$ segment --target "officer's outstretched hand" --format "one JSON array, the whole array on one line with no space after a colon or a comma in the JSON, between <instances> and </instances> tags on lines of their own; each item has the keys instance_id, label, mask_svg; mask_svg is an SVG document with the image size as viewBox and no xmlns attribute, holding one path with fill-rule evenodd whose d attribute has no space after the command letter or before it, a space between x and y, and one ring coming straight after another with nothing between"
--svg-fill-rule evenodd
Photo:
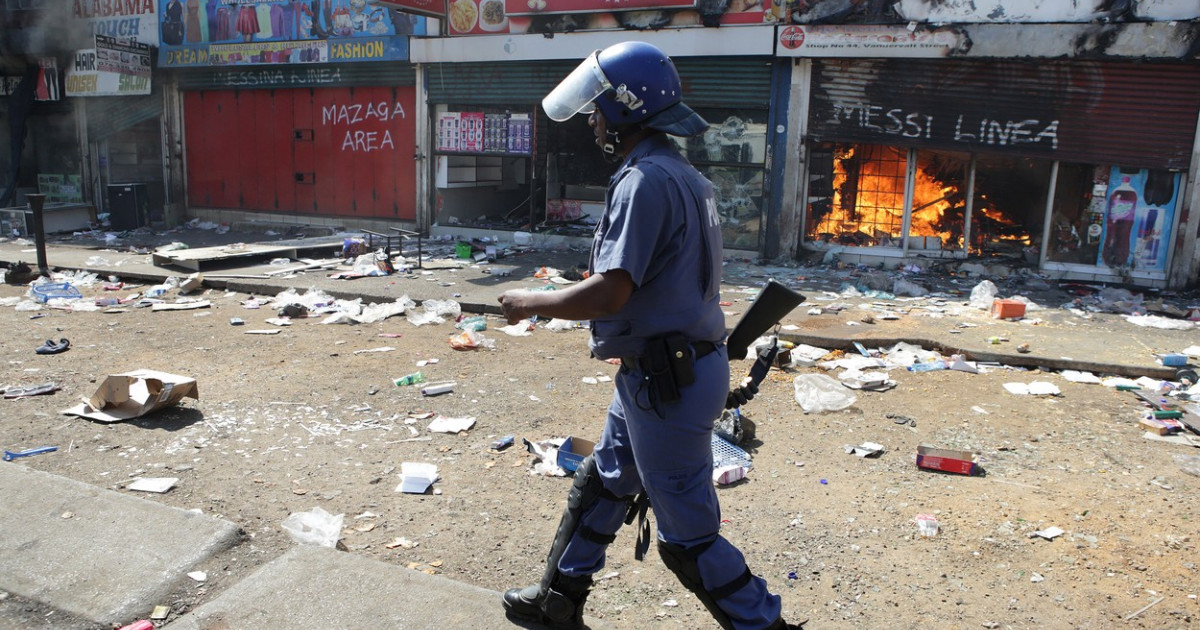
<instances>
[{"instance_id":1,"label":"officer's outstretched hand","mask_svg":"<svg viewBox=\"0 0 1200 630\"><path fill-rule=\"evenodd\" d=\"M500 303L503 315L509 324L514 324L533 315L532 311L527 304L527 299L530 295L528 291L520 290L511 290L505 292L497 298Z\"/></svg>"},{"instance_id":2,"label":"officer's outstretched hand","mask_svg":"<svg viewBox=\"0 0 1200 630\"><path fill-rule=\"evenodd\" d=\"M741 406L752 400L758 392L758 386L750 375L744 378L739 386L731 390L727 396L725 407L727 409L733 409Z\"/></svg>"}]
</instances>

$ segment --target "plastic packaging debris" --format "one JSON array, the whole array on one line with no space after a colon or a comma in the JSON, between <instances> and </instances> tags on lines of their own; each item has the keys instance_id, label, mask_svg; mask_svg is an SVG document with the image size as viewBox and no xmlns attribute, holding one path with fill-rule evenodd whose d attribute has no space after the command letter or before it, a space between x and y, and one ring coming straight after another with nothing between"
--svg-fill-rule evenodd
<instances>
[{"instance_id":1,"label":"plastic packaging debris","mask_svg":"<svg viewBox=\"0 0 1200 630\"><path fill-rule=\"evenodd\" d=\"M291 538L298 543L315 545L334 548L341 536L344 514L333 515L318 506L308 511L292 513L283 521L281 525Z\"/></svg>"},{"instance_id":2,"label":"plastic packaging debris","mask_svg":"<svg viewBox=\"0 0 1200 630\"><path fill-rule=\"evenodd\" d=\"M559 450L566 438L554 438L538 442L532 442L527 439L523 440L527 451L535 456L539 461L534 464L532 472L539 475L561 477L566 476L568 472L557 464Z\"/></svg>"},{"instance_id":3,"label":"plastic packaging debris","mask_svg":"<svg viewBox=\"0 0 1200 630\"><path fill-rule=\"evenodd\" d=\"M901 278L896 280L893 286L893 293L898 296L922 297L929 293L928 289L921 285L906 279Z\"/></svg>"},{"instance_id":4,"label":"plastic packaging debris","mask_svg":"<svg viewBox=\"0 0 1200 630\"><path fill-rule=\"evenodd\" d=\"M963 355L959 354L951 355L951 361L947 369L965 372L967 373L978 374L980 370L972 363L967 361Z\"/></svg>"},{"instance_id":5,"label":"plastic packaging debris","mask_svg":"<svg viewBox=\"0 0 1200 630\"><path fill-rule=\"evenodd\" d=\"M403 462L401 474L402 481L396 488L397 492L420 494L425 493L438 477L436 464L425 463Z\"/></svg>"},{"instance_id":6,"label":"plastic packaging debris","mask_svg":"<svg viewBox=\"0 0 1200 630\"><path fill-rule=\"evenodd\" d=\"M440 383L428 385L420 389L420 393L424 396L434 396L452 392L456 383L452 382L443 382L445 383Z\"/></svg>"},{"instance_id":7,"label":"plastic packaging debris","mask_svg":"<svg viewBox=\"0 0 1200 630\"><path fill-rule=\"evenodd\" d=\"M838 379L846 388L873 391L885 391L896 386L896 382L888 378L888 373L880 371L866 372L855 369L851 369L839 374Z\"/></svg>"},{"instance_id":8,"label":"plastic packaging debris","mask_svg":"<svg viewBox=\"0 0 1200 630\"><path fill-rule=\"evenodd\" d=\"M455 328L461 330L465 330L482 331L487 329L486 317L482 315L477 316L467 317L462 319L455 324Z\"/></svg>"},{"instance_id":9,"label":"plastic packaging debris","mask_svg":"<svg viewBox=\"0 0 1200 630\"><path fill-rule=\"evenodd\" d=\"M789 351L790 361L791 366L806 367L813 366L818 361L829 354L829 350L805 344L798 344Z\"/></svg>"},{"instance_id":10,"label":"plastic packaging debris","mask_svg":"<svg viewBox=\"0 0 1200 630\"><path fill-rule=\"evenodd\" d=\"M744 479L748 471L745 467L736 465L729 465L731 466L714 467L713 472L713 481L718 485L728 485Z\"/></svg>"},{"instance_id":11,"label":"plastic packaging debris","mask_svg":"<svg viewBox=\"0 0 1200 630\"><path fill-rule=\"evenodd\" d=\"M925 514L919 514L914 518L917 528L918 534L923 537L935 537L939 532L940 526L938 520L933 515Z\"/></svg>"},{"instance_id":12,"label":"plastic packaging debris","mask_svg":"<svg viewBox=\"0 0 1200 630\"><path fill-rule=\"evenodd\" d=\"M425 380L423 373L419 371L394 379L393 381L395 386L406 386L424 382Z\"/></svg>"},{"instance_id":13,"label":"plastic packaging debris","mask_svg":"<svg viewBox=\"0 0 1200 630\"><path fill-rule=\"evenodd\" d=\"M521 337L530 336L533 325L530 321L522 321L515 324L505 326L498 329L505 334L510 336Z\"/></svg>"},{"instance_id":14,"label":"plastic packaging debris","mask_svg":"<svg viewBox=\"0 0 1200 630\"><path fill-rule=\"evenodd\" d=\"M975 308L982 310L987 310L991 308L994 299L998 292L996 285L988 280L983 280L972 289L970 299L970 305Z\"/></svg>"},{"instance_id":15,"label":"plastic packaging debris","mask_svg":"<svg viewBox=\"0 0 1200 630\"><path fill-rule=\"evenodd\" d=\"M1061 393L1060 389L1054 384L1042 381L1034 381L1030 383L1010 382L1003 385L1004 389L1010 393L1018 395L1033 395L1037 396L1058 395Z\"/></svg>"},{"instance_id":16,"label":"plastic packaging debris","mask_svg":"<svg viewBox=\"0 0 1200 630\"><path fill-rule=\"evenodd\" d=\"M544 328L553 332L564 332L584 327L579 321L554 318L547 322Z\"/></svg>"},{"instance_id":17,"label":"plastic packaging debris","mask_svg":"<svg viewBox=\"0 0 1200 630\"><path fill-rule=\"evenodd\" d=\"M884 445L871 442L865 442L859 445L848 445L844 447L847 454L852 454L861 458L873 457L881 455L884 451Z\"/></svg>"},{"instance_id":18,"label":"plastic packaging debris","mask_svg":"<svg viewBox=\"0 0 1200 630\"><path fill-rule=\"evenodd\" d=\"M906 369L911 372L924 372L946 370L948 367L946 363L941 360L930 362L919 362L907 367Z\"/></svg>"},{"instance_id":19,"label":"plastic packaging debris","mask_svg":"<svg viewBox=\"0 0 1200 630\"><path fill-rule=\"evenodd\" d=\"M741 413L740 409L723 410L721 417L714 422L714 431L716 435L733 444L739 444L748 439L753 439L755 432L755 424Z\"/></svg>"},{"instance_id":20,"label":"plastic packaging debris","mask_svg":"<svg viewBox=\"0 0 1200 630\"><path fill-rule=\"evenodd\" d=\"M857 400L856 396L836 380L824 374L803 374L796 377L794 381L794 397L806 413L841 410L853 405Z\"/></svg>"},{"instance_id":21,"label":"plastic packaging debris","mask_svg":"<svg viewBox=\"0 0 1200 630\"><path fill-rule=\"evenodd\" d=\"M464 330L461 334L451 337L449 341L451 348L458 350L473 349L481 347L489 349L494 348L494 341L481 333L469 330Z\"/></svg>"},{"instance_id":22,"label":"plastic packaging debris","mask_svg":"<svg viewBox=\"0 0 1200 630\"><path fill-rule=\"evenodd\" d=\"M1130 315L1125 317L1129 323L1134 324L1139 326L1170 330L1193 330L1196 326L1195 322L1185 320L1181 320L1151 315Z\"/></svg>"}]
</instances>

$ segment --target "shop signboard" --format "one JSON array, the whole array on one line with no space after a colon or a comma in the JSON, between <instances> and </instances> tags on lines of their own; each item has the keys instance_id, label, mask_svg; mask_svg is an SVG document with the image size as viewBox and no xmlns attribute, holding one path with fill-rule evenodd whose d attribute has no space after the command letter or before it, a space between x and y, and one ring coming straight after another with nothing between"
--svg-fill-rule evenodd
<instances>
[{"instance_id":1,"label":"shop signboard","mask_svg":"<svg viewBox=\"0 0 1200 630\"><path fill-rule=\"evenodd\" d=\"M772 24L786 20L786 0L731 0L721 6L701 7L693 0L447 0L445 20L451 36L541 32L547 29L559 31L573 29L595 31L601 30L656 29L668 26L715 26Z\"/></svg>"},{"instance_id":2,"label":"shop signboard","mask_svg":"<svg viewBox=\"0 0 1200 630\"><path fill-rule=\"evenodd\" d=\"M696 6L696 0L532 0L504 0L505 10L508 15L525 15L630 11L660 10L690 8Z\"/></svg>"},{"instance_id":3,"label":"shop signboard","mask_svg":"<svg viewBox=\"0 0 1200 630\"><path fill-rule=\"evenodd\" d=\"M939 58L948 56L962 45L963 34L949 29L910 29L904 26L876 25L789 25L777 27L777 55L787 57L855 58L905 57L910 58Z\"/></svg>"},{"instance_id":4,"label":"shop signboard","mask_svg":"<svg viewBox=\"0 0 1200 630\"><path fill-rule=\"evenodd\" d=\"M379 0L378 5L394 8L399 11L428 17L445 18L447 11L446 5L448 0Z\"/></svg>"},{"instance_id":5,"label":"shop signboard","mask_svg":"<svg viewBox=\"0 0 1200 630\"><path fill-rule=\"evenodd\" d=\"M76 33L81 28L90 34L132 40L151 46L158 46L160 32L157 26L157 7L159 0L77 0L71 3L70 26Z\"/></svg>"},{"instance_id":6,"label":"shop signboard","mask_svg":"<svg viewBox=\"0 0 1200 630\"><path fill-rule=\"evenodd\" d=\"M161 4L161 45L159 49L159 65L166 67L184 67L400 61L409 59L408 35L424 35L426 18L398 11L374 0L328 0L319 4L278 0L206 0L158 0Z\"/></svg>"},{"instance_id":7,"label":"shop signboard","mask_svg":"<svg viewBox=\"0 0 1200 630\"><path fill-rule=\"evenodd\" d=\"M151 92L151 66L149 46L134 40L95 35L96 47L77 51L66 73L66 95L71 96L82 96L145 95Z\"/></svg>"}]
</instances>

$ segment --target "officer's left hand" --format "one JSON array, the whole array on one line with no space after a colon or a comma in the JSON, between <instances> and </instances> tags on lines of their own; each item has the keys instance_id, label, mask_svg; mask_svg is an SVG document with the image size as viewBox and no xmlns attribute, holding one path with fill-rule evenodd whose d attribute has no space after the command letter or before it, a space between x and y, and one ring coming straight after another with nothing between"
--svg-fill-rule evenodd
<instances>
[{"instance_id":1,"label":"officer's left hand","mask_svg":"<svg viewBox=\"0 0 1200 630\"><path fill-rule=\"evenodd\" d=\"M754 383L752 377L746 376L738 387L731 390L728 395L725 406L726 409L733 409L741 406L752 400L758 392L758 386Z\"/></svg>"}]
</instances>

